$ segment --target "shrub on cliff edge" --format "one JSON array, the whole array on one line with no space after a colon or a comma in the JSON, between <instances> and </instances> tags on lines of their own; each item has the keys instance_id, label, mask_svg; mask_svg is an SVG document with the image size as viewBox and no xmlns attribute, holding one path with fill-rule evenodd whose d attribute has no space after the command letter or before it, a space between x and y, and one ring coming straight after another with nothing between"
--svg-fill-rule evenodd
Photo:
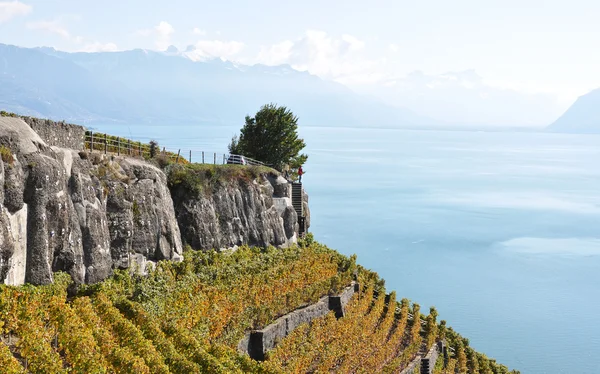
<instances>
[{"instance_id":1,"label":"shrub on cliff edge","mask_svg":"<svg viewBox=\"0 0 600 374\"><path fill-rule=\"evenodd\" d=\"M18 115L14 113L10 112L2 111L0 111L0 117L18 117Z\"/></svg>"}]
</instances>

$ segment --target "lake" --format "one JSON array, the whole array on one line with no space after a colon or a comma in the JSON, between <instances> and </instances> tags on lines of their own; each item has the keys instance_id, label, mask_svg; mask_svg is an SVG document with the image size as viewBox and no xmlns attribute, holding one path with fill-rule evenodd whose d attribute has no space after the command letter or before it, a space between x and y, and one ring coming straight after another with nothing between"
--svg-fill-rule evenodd
<instances>
[{"instance_id":1,"label":"lake","mask_svg":"<svg viewBox=\"0 0 600 374\"><path fill-rule=\"evenodd\" d=\"M312 218L311 230L318 240L346 254L356 253L361 264L379 273L386 281L386 288L419 303L425 309L434 305L449 325L469 339L474 348L523 373L600 373L600 355L595 353L600 344L600 175L600 136L558 134L303 127L300 132L306 141L309 160L305 167L304 186L309 195ZM98 126L98 130L145 140L154 138L171 150L181 148L184 155L192 148L194 160L200 150L224 153L231 136L239 129L227 127L138 127Z\"/></svg>"}]
</instances>

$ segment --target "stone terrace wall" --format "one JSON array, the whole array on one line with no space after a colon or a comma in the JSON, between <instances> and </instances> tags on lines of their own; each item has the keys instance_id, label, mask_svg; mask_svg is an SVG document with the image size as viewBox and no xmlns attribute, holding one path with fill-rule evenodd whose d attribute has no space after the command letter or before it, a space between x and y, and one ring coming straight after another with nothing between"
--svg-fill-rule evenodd
<instances>
[{"instance_id":1,"label":"stone terrace wall","mask_svg":"<svg viewBox=\"0 0 600 374\"><path fill-rule=\"evenodd\" d=\"M339 319L343 314L343 309L354 294L359 286L355 283L348 287L339 296L326 296L322 298L316 303L282 316L273 323L261 330L253 331L242 340L238 346L240 352L249 354L254 360L264 360L266 353L277 345L277 343L287 336L295 329L303 323L308 323L315 319L326 315L329 311L333 311Z\"/></svg>"},{"instance_id":2,"label":"stone terrace wall","mask_svg":"<svg viewBox=\"0 0 600 374\"><path fill-rule=\"evenodd\" d=\"M22 120L26 122L44 141L47 145L63 148L78 150L84 150L85 132L85 128L81 126L62 122L57 122L46 119L41 119L30 117L22 117Z\"/></svg>"},{"instance_id":3,"label":"stone terrace wall","mask_svg":"<svg viewBox=\"0 0 600 374\"><path fill-rule=\"evenodd\" d=\"M443 341L435 343L424 357L420 354L415 357L409 364L406 368L401 371L400 374L433 374L436 362L438 358L440 353L444 350L445 344Z\"/></svg>"},{"instance_id":4,"label":"stone terrace wall","mask_svg":"<svg viewBox=\"0 0 600 374\"><path fill-rule=\"evenodd\" d=\"M421 374L433 374L434 368L440 352L443 351L444 342L438 342L434 344L426 355L426 356L421 359Z\"/></svg>"},{"instance_id":5,"label":"stone terrace wall","mask_svg":"<svg viewBox=\"0 0 600 374\"><path fill-rule=\"evenodd\" d=\"M422 356L418 355L413 361L411 361L409 365L404 369L399 373L401 374L420 374L420 367Z\"/></svg>"}]
</instances>

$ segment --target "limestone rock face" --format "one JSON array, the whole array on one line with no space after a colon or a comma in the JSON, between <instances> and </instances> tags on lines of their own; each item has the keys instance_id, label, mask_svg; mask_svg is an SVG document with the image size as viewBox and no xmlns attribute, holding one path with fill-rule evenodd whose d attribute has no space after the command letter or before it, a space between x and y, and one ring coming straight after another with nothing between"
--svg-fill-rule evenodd
<instances>
[{"instance_id":1,"label":"limestone rock face","mask_svg":"<svg viewBox=\"0 0 600 374\"><path fill-rule=\"evenodd\" d=\"M273 187L273 197L278 198L291 198L291 186L286 179L281 176L268 175L267 178Z\"/></svg>"},{"instance_id":2,"label":"limestone rock face","mask_svg":"<svg viewBox=\"0 0 600 374\"><path fill-rule=\"evenodd\" d=\"M291 200L283 198L276 198L272 196L281 196L284 189L280 180L276 177L264 175L255 180L238 179L220 185L211 190L193 194L179 186L171 189L179 225L184 243L195 249L222 249L246 244L260 246L288 246L296 241L294 229L297 222L296 213L290 214ZM282 178L285 183L287 188L287 181Z\"/></svg>"},{"instance_id":3,"label":"limestone rock face","mask_svg":"<svg viewBox=\"0 0 600 374\"><path fill-rule=\"evenodd\" d=\"M287 206L283 212L282 216L284 223L284 228L287 238L291 238L295 235L299 228L297 222L297 214L295 210L292 206Z\"/></svg>"},{"instance_id":4,"label":"limestone rock face","mask_svg":"<svg viewBox=\"0 0 600 374\"><path fill-rule=\"evenodd\" d=\"M305 229L307 232L310 226L310 220L311 214L310 216L309 201L309 197L307 193L302 189L303 206L303 210L305 218Z\"/></svg>"},{"instance_id":5,"label":"limestone rock face","mask_svg":"<svg viewBox=\"0 0 600 374\"><path fill-rule=\"evenodd\" d=\"M64 124L44 133L44 137L53 141L52 147L46 143L20 118L0 118L0 145L9 148L14 158L10 164L0 161L0 180L2 188L0 195L0 280L9 284L33 283L46 284L53 281L53 272L66 271L79 283L92 283L107 278L114 269L149 264L162 259L180 260L182 251L181 237L164 173L158 168L138 160L121 158L110 159L104 156L80 154L75 150L57 147L56 144L79 144L80 130ZM52 122L36 124L40 126L52 126Z\"/></svg>"},{"instance_id":6,"label":"limestone rock face","mask_svg":"<svg viewBox=\"0 0 600 374\"><path fill-rule=\"evenodd\" d=\"M3 192L4 197L3 204L9 212L13 213L18 211L22 208L24 203L23 199L24 187L24 172L21 164L19 160L15 160L10 164L6 164L4 168L3 184L4 194Z\"/></svg>"},{"instance_id":7,"label":"limestone rock face","mask_svg":"<svg viewBox=\"0 0 600 374\"><path fill-rule=\"evenodd\" d=\"M3 208L4 198L4 189L0 187L0 279L4 279L7 277L9 269L9 262L14 253L14 242L9 231L11 227L9 220L9 213L7 209ZM4 163L0 157L0 186L4 186Z\"/></svg>"},{"instance_id":8,"label":"limestone rock face","mask_svg":"<svg viewBox=\"0 0 600 374\"><path fill-rule=\"evenodd\" d=\"M50 155L39 153L32 153L21 156L26 164L26 176L24 194L24 202L28 205L27 224L27 257L25 281L34 284L46 284L52 282L52 276L53 270L63 270L70 273L76 282L83 282L83 250L81 244L81 233L73 207L72 203L67 192L67 179L61 162Z\"/></svg>"},{"instance_id":9,"label":"limestone rock face","mask_svg":"<svg viewBox=\"0 0 600 374\"><path fill-rule=\"evenodd\" d=\"M195 249L225 249L245 244L261 246L289 246L297 241L298 218L291 202L291 184L273 172L251 177L234 177L225 183L218 183L200 192L191 193L180 186L170 188L165 173L156 167L141 160L82 151L85 130L79 126L43 120L0 117L0 142L5 160L0 159L0 282L14 285L26 283L39 284L52 283L55 271L68 272L76 283L94 283L109 277L115 269L135 268L142 272L161 260L181 261L184 242ZM304 195L304 211L308 212L307 199Z\"/></svg>"}]
</instances>

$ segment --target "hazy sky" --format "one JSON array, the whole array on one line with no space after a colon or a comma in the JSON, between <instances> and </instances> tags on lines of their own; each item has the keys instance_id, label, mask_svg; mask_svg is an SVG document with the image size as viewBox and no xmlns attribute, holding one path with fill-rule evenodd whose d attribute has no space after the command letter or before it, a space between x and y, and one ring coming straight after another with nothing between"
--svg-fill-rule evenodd
<instances>
[{"instance_id":1,"label":"hazy sky","mask_svg":"<svg viewBox=\"0 0 600 374\"><path fill-rule=\"evenodd\" d=\"M555 95L564 109L580 95L600 86L600 0L513 0L493 1L471 0L403 1L307 0L294 2L263 0L246 1L150 0L91 1L73 0L36 0L0 1L0 42L25 46L49 46L68 51L120 50L136 48L163 49L172 44L182 49L195 44L196 50L190 54L199 59L215 56L244 63L291 64L297 68L356 87L402 78L415 71L430 75L473 70L489 86L514 89L529 93L549 93Z\"/></svg>"}]
</instances>

